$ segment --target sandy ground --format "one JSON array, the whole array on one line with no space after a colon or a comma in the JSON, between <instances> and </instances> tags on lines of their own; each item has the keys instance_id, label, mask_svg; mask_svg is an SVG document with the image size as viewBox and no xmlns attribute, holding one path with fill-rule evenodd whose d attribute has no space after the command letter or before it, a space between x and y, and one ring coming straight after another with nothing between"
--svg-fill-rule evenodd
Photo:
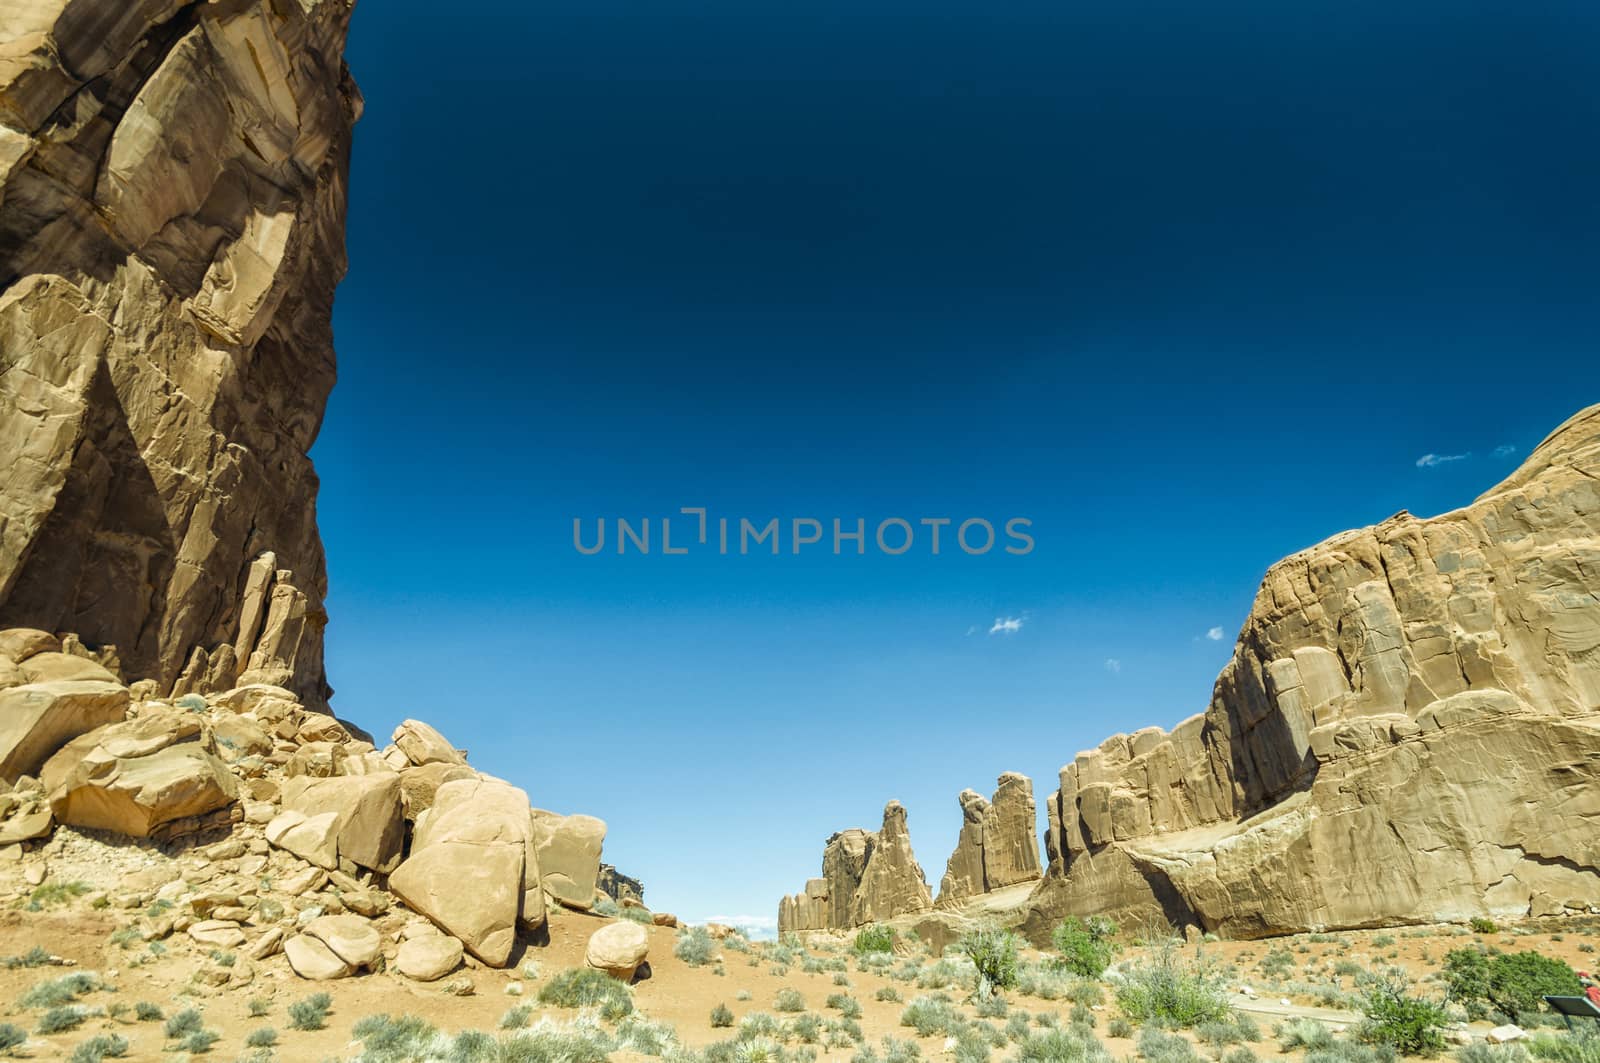
<instances>
[{"instance_id":1,"label":"sandy ground","mask_svg":"<svg viewBox=\"0 0 1600 1063\"><path fill-rule=\"evenodd\" d=\"M110 939L130 913L91 907L87 897L44 911L0 911L0 957L20 955L39 945L76 966L102 973L118 991L90 993L82 1002L95 1007L153 1001L171 1013L186 1006L201 1009L206 1026L223 1035L207 1058L233 1060L247 1053L244 1039L252 1030L271 1025L280 1035L273 1059L296 1060L350 1059L360 1052L350 1030L361 1017L377 1013L421 1015L444 1031L495 1029L508 1008L527 1003L539 1014L570 1020L574 1011L537 1005L538 987L565 968L581 965L586 938L607 919L565 911L554 914L546 944L528 945L519 960L538 970L469 968L450 977L471 979L473 995L450 995L438 983L418 984L387 972L316 984L294 977L282 955L254 963L250 985L221 989L193 981L204 958L179 934L166 953L134 967L128 962L145 947L124 948ZM1399 965L1410 971L1426 991L1447 950L1476 941L1509 950L1535 949L1587 969L1600 942L1600 919L1536 923L1504 933L1479 935L1451 926L1306 935L1251 942L1220 942L1182 946L1186 956L1204 955L1226 969L1234 1004L1256 1018L1264 1039L1248 1047L1264 1060L1281 1055L1270 1035L1273 1024L1286 1015L1313 1014L1337 1024L1354 1016L1326 999L1329 992L1353 988L1351 969ZM848 959L847 986L837 985L835 972L806 973L797 962L779 974L759 945L750 954L723 948L720 962L694 968L673 956L674 929L651 927L649 976L634 985L635 1006L646 1016L673 1025L684 1044L699 1046L728 1038L733 1031L710 1027L709 1013L721 1003L740 1018L756 1010L776 1014L774 999L780 989L798 989L809 1011L830 1018L825 1002L830 994L848 992L863 1009L859 1021L868 1044L878 1045L884 1036L917 1039L899 1020L905 1002L925 991L880 973L859 970L848 950L812 943L816 956ZM135 1022L131 1016L96 1016L73 1032L32 1038L27 1050L32 1059L64 1058L95 1033L113 1031L131 1041L130 1059L173 1060L159 1022ZM41 1009L21 1009L16 1002L29 987L73 968L0 968L0 1019L33 1031ZM286 1013L288 1005L322 989L335 999L325 1030L292 1031ZM1097 1034L1117 1060L1135 1057L1134 1041L1108 1036L1107 1024L1117 1013L1110 993L1095 1011ZM1074 1005L1012 993L1010 1007L1066 1019ZM943 1036L919 1040L924 1060L944 1057ZM853 1050L817 1046L818 1059L848 1059ZM1129 944L1117 955L1119 963L1138 959L1143 947ZM903 1002L875 1000L878 989L893 986ZM1268 966L1280 972L1276 981L1261 970L1270 952ZM250 1015L251 1001L266 1009L264 1017ZM1010 1056L1010 1048L995 1051L996 1061ZM947 990L959 1002L965 989Z\"/></svg>"}]
</instances>

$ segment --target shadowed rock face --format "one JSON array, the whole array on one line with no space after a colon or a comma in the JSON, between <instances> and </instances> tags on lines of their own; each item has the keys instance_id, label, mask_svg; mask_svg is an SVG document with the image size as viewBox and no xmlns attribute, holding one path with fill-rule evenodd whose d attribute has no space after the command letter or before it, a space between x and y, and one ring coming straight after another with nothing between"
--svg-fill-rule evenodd
<instances>
[{"instance_id":1,"label":"shadowed rock face","mask_svg":"<svg viewBox=\"0 0 1600 1063\"><path fill-rule=\"evenodd\" d=\"M1600 412L1600 405L1577 414L1548 438L1511 477L1467 507L1426 520L1402 513L1374 527L1343 533L1271 567L1206 711L1167 733L1156 727L1113 737L1065 766L1048 805L1048 875L1033 895L1025 926L1039 940L1062 915L1104 912L1134 923L1154 916L1234 936L1468 917L1555 913L1600 902L1600 767L1592 754L1600 745Z\"/></svg>"},{"instance_id":2,"label":"shadowed rock face","mask_svg":"<svg viewBox=\"0 0 1600 1063\"><path fill-rule=\"evenodd\" d=\"M330 320L333 290L344 269L343 217L350 132L361 103L340 57L351 7L342 0L179 2L172 0L42 0L0 13L0 468L0 625L77 632L131 679L151 679L161 693L222 689L258 681L285 686L314 708L327 702L322 659L324 561L315 521L316 477L308 457L335 374Z\"/></svg>"}]
</instances>

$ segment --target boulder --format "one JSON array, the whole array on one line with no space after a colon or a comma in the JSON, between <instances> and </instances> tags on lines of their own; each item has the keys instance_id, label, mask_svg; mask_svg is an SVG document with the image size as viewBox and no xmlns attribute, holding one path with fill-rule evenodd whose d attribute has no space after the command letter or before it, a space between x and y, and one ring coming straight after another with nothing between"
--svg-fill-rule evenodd
<instances>
[{"instance_id":1,"label":"boulder","mask_svg":"<svg viewBox=\"0 0 1600 1063\"><path fill-rule=\"evenodd\" d=\"M58 638L48 632L32 628L16 627L0 630L0 658L15 662L21 662L40 653L59 652L61 645Z\"/></svg>"},{"instance_id":2,"label":"boulder","mask_svg":"<svg viewBox=\"0 0 1600 1063\"><path fill-rule=\"evenodd\" d=\"M25 684L0 690L0 778L13 782L23 775L36 773L48 758L69 741L97 728L124 719L129 703L128 690L120 684L96 680L66 680L53 682Z\"/></svg>"},{"instance_id":3,"label":"boulder","mask_svg":"<svg viewBox=\"0 0 1600 1063\"><path fill-rule=\"evenodd\" d=\"M380 774L324 778L301 777L286 779L281 790L285 812L299 812L309 817L331 812L336 818L336 858L344 858L359 866L387 874L399 864L404 836L399 775L386 771Z\"/></svg>"},{"instance_id":4,"label":"boulder","mask_svg":"<svg viewBox=\"0 0 1600 1063\"><path fill-rule=\"evenodd\" d=\"M148 838L169 823L203 815L232 804L239 796L238 782L225 765L206 748L203 728L193 714L162 710L127 721L105 725L71 741L48 760L40 773L55 817L61 823Z\"/></svg>"},{"instance_id":5,"label":"boulder","mask_svg":"<svg viewBox=\"0 0 1600 1063\"><path fill-rule=\"evenodd\" d=\"M283 941L282 947L291 968L300 977L312 980L329 980L343 978L354 973L355 968L340 957L325 943L317 937L303 933L289 937Z\"/></svg>"},{"instance_id":6,"label":"boulder","mask_svg":"<svg viewBox=\"0 0 1600 1063\"><path fill-rule=\"evenodd\" d=\"M460 941L447 935L435 933L411 936L401 943L395 959L395 967L402 975L417 981L434 981L454 971L462 963L463 947Z\"/></svg>"},{"instance_id":7,"label":"boulder","mask_svg":"<svg viewBox=\"0 0 1600 1063\"><path fill-rule=\"evenodd\" d=\"M283 849L320 868L332 870L338 867L338 849L339 817L337 812L327 812L311 816L299 811L286 810L272 819L265 828L265 835L271 844Z\"/></svg>"},{"instance_id":8,"label":"boulder","mask_svg":"<svg viewBox=\"0 0 1600 1063\"><path fill-rule=\"evenodd\" d=\"M466 764L466 757L448 742L440 732L424 722L407 719L396 728L392 736L392 741L405 755L411 764L420 766L433 763Z\"/></svg>"},{"instance_id":9,"label":"boulder","mask_svg":"<svg viewBox=\"0 0 1600 1063\"><path fill-rule=\"evenodd\" d=\"M417 820L410 856L389 877L389 888L409 906L461 941L466 949L492 967L507 964L519 925L537 928L544 920L538 858L532 839L530 812L525 792L498 780L478 778L446 782L437 789L434 805Z\"/></svg>"},{"instance_id":10,"label":"boulder","mask_svg":"<svg viewBox=\"0 0 1600 1063\"><path fill-rule=\"evenodd\" d=\"M584 815L563 816L540 808L532 811L532 830L545 892L565 906L581 910L591 910L594 905L606 824L595 817Z\"/></svg>"},{"instance_id":11,"label":"boulder","mask_svg":"<svg viewBox=\"0 0 1600 1063\"><path fill-rule=\"evenodd\" d=\"M20 812L0 823L0 845L9 845L43 837L49 834L54 824L54 817L50 807L46 805L36 807L30 811Z\"/></svg>"},{"instance_id":12,"label":"boulder","mask_svg":"<svg viewBox=\"0 0 1600 1063\"><path fill-rule=\"evenodd\" d=\"M366 919L353 915L326 915L312 920L304 928L303 933L321 941L339 958L354 969L373 968L381 959L382 942L379 934Z\"/></svg>"},{"instance_id":13,"label":"boulder","mask_svg":"<svg viewBox=\"0 0 1600 1063\"><path fill-rule=\"evenodd\" d=\"M18 666L25 683L45 683L75 681L89 681L121 685L118 677L96 661L74 654L55 652L42 652L29 657Z\"/></svg>"},{"instance_id":14,"label":"boulder","mask_svg":"<svg viewBox=\"0 0 1600 1063\"><path fill-rule=\"evenodd\" d=\"M199 944L210 947L226 949L232 949L245 945L246 937L237 923L225 920L209 919L191 924L187 931L189 937Z\"/></svg>"},{"instance_id":15,"label":"boulder","mask_svg":"<svg viewBox=\"0 0 1600 1063\"><path fill-rule=\"evenodd\" d=\"M625 981L631 980L640 965L645 961L648 951L648 934L643 926L630 920L621 920L602 927L590 935L585 952L585 961L588 966L605 971L612 976Z\"/></svg>"},{"instance_id":16,"label":"boulder","mask_svg":"<svg viewBox=\"0 0 1600 1063\"><path fill-rule=\"evenodd\" d=\"M438 787L445 782L475 778L477 773L467 765L443 761L437 761L413 766L408 763L400 772L400 784L406 819L413 820L432 806Z\"/></svg>"}]
</instances>

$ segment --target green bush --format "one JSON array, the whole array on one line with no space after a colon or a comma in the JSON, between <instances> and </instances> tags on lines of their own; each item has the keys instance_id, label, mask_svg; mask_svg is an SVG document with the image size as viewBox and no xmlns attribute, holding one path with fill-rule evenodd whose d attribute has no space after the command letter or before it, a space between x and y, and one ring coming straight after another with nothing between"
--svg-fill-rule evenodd
<instances>
[{"instance_id":1,"label":"green bush","mask_svg":"<svg viewBox=\"0 0 1600 1063\"><path fill-rule=\"evenodd\" d=\"M28 1036L25 1030L11 1023L0 1024L0 1051L10 1055L12 1050L19 1047L26 1043Z\"/></svg>"},{"instance_id":2,"label":"green bush","mask_svg":"<svg viewBox=\"0 0 1600 1063\"><path fill-rule=\"evenodd\" d=\"M1531 951L1509 954L1490 954L1478 948L1452 949L1445 958L1444 974L1450 999L1461 1004L1472 1018L1483 1018L1489 1006L1516 1022L1544 1009L1543 997L1547 995L1580 995L1583 990L1575 971L1563 961Z\"/></svg>"},{"instance_id":3,"label":"green bush","mask_svg":"<svg viewBox=\"0 0 1600 1063\"><path fill-rule=\"evenodd\" d=\"M882 924L872 924L858 931L853 944L854 951L859 954L878 953L889 953L893 951L896 940L896 934L893 928Z\"/></svg>"},{"instance_id":4,"label":"green bush","mask_svg":"<svg viewBox=\"0 0 1600 1063\"><path fill-rule=\"evenodd\" d=\"M733 1012L724 1004L719 1004L712 1011L710 1017L710 1023L713 1028L732 1028L735 1019Z\"/></svg>"},{"instance_id":5,"label":"green bush","mask_svg":"<svg viewBox=\"0 0 1600 1063\"><path fill-rule=\"evenodd\" d=\"M704 927L696 926L680 930L675 940L673 952L675 957L691 966L699 967L709 963L715 955L717 950L716 942Z\"/></svg>"},{"instance_id":6,"label":"green bush","mask_svg":"<svg viewBox=\"0 0 1600 1063\"><path fill-rule=\"evenodd\" d=\"M260 1048L271 1047L277 1043L278 1037L276 1030L270 1027L262 1027L251 1032L247 1037L245 1043L249 1047Z\"/></svg>"},{"instance_id":7,"label":"green bush","mask_svg":"<svg viewBox=\"0 0 1600 1063\"><path fill-rule=\"evenodd\" d=\"M942 994L918 996L904 1008L900 1017L900 1025L912 1028L919 1036L926 1037L938 1033L952 1035L959 1030L965 1021L948 998Z\"/></svg>"},{"instance_id":8,"label":"green bush","mask_svg":"<svg viewBox=\"0 0 1600 1063\"><path fill-rule=\"evenodd\" d=\"M1108 924L1104 921L1092 921L1087 924L1075 917L1069 917L1056 927L1052 935L1052 942L1064 967L1079 975L1099 979L1111 962L1112 948L1106 928Z\"/></svg>"},{"instance_id":9,"label":"green bush","mask_svg":"<svg viewBox=\"0 0 1600 1063\"><path fill-rule=\"evenodd\" d=\"M1468 925L1472 931L1482 934L1489 934L1496 933L1499 929L1495 921L1489 918L1480 916L1471 918Z\"/></svg>"},{"instance_id":10,"label":"green bush","mask_svg":"<svg viewBox=\"0 0 1600 1063\"><path fill-rule=\"evenodd\" d=\"M1440 1004L1411 995L1409 981L1401 970L1392 970L1369 979L1361 1003L1361 1010L1365 1018L1356 1031L1360 1040L1391 1046L1404 1055L1434 1055L1445 1046L1443 1032L1448 1020L1444 1007Z\"/></svg>"},{"instance_id":11,"label":"green bush","mask_svg":"<svg viewBox=\"0 0 1600 1063\"><path fill-rule=\"evenodd\" d=\"M498 1024L499 1029L506 1030L515 1030L527 1027L531 1019L534 1010L532 1006L524 1004L512 1007L503 1014Z\"/></svg>"},{"instance_id":12,"label":"green bush","mask_svg":"<svg viewBox=\"0 0 1600 1063\"><path fill-rule=\"evenodd\" d=\"M19 1004L24 1007L56 1007L73 1002L85 993L101 988L102 984L98 975L92 972L81 971L34 984L22 997Z\"/></svg>"},{"instance_id":13,"label":"green bush","mask_svg":"<svg viewBox=\"0 0 1600 1063\"><path fill-rule=\"evenodd\" d=\"M160 1021L164 1019L164 1013L161 1007L151 1002L141 1001L135 1005L135 1016L138 1021Z\"/></svg>"},{"instance_id":14,"label":"green bush","mask_svg":"<svg viewBox=\"0 0 1600 1063\"><path fill-rule=\"evenodd\" d=\"M1118 1016L1108 1023L1107 1032L1110 1036L1124 1039L1132 1037L1135 1029L1132 1023L1126 1018Z\"/></svg>"},{"instance_id":15,"label":"green bush","mask_svg":"<svg viewBox=\"0 0 1600 1063\"><path fill-rule=\"evenodd\" d=\"M69 1058L69 1063L99 1063L108 1058L118 1058L126 1055L130 1046L128 1040L116 1034L100 1034L77 1046Z\"/></svg>"},{"instance_id":16,"label":"green bush","mask_svg":"<svg viewBox=\"0 0 1600 1063\"><path fill-rule=\"evenodd\" d=\"M1592 1032L1592 1027L1585 1025L1571 1033L1557 1034L1546 1031L1539 1031L1526 1042L1527 1051L1536 1059L1553 1061L1551 1063L1600 1063L1600 1033Z\"/></svg>"},{"instance_id":17,"label":"green bush","mask_svg":"<svg viewBox=\"0 0 1600 1063\"><path fill-rule=\"evenodd\" d=\"M861 1018L862 1010L859 1003L850 995L842 993L830 994L826 999L825 1006L829 1009L839 1011L845 1018Z\"/></svg>"},{"instance_id":18,"label":"green bush","mask_svg":"<svg viewBox=\"0 0 1600 1063\"><path fill-rule=\"evenodd\" d=\"M992 928L981 928L962 935L957 947L972 963L978 974L977 994L981 999L995 992L1011 988L1017 983L1019 940L1011 931Z\"/></svg>"},{"instance_id":19,"label":"green bush","mask_svg":"<svg viewBox=\"0 0 1600 1063\"><path fill-rule=\"evenodd\" d=\"M1151 1063L1201 1063L1191 1043L1179 1035L1151 1027L1141 1031L1137 1044L1137 1055Z\"/></svg>"},{"instance_id":20,"label":"green bush","mask_svg":"<svg viewBox=\"0 0 1600 1063\"><path fill-rule=\"evenodd\" d=\"M1111 1057L1102 1044L1090 1033L1080 1027L1048 1028L1028 1035L1018 1042L1015 1058L1020 1063L1111 1063Z\"/></svg>"},{"instance_id":21,"label":"green bush","mask_svg":"<svg viewBox=\"0 0 1600 1063\"><path fill-rule=\"evenodd\" d=\"M179 1046L180 1050L192 1054L207 1054L215 1042L220 1039L220 1035L214 1031L202 1029L186 1035L180 1042Z\"/></svg>"},{"instance_id":22,"label":"green bush","mask_svg":"<svg viewBox=\"0 0 1600 1063\"><path fill-rule=\"evenodd\" d=\"M790 1014L803 1012L806 1006L802 994L797 990L790 988L786 988L779 991L776 995L774 1005L776 1011Z\"/></svg>"},{"instance_id":23,"label":"green bush","mask_svg":"<svg viewBox=\"0 0 1600 1063\"><path fill-rule=\"evenodd\" d=\"M1335 1039L1331 1031L1319 1021L1309 1018L1291 1018L1279 1025L1276 1032L1281 1049L1286 1052L1298 1049L1313 1050L1330 1048L1334 1043Z\"/></svg>"},{"instance_id":24,"label":"green bush","mask_svg":"<svg viewBox=\"0 0 1600 1063\"><path fill-rule=\"evenodd\" d=\"M633 1012L632 994L627 987L604 972L588 968L573 968L559 973L540 989L538 999L542 1003L564 1007L575 1008L598 1005L602 1018L613 1022Z\"/></svg>"},{"instance_id":25,"label":"green bush","mask_svg":"<svg viewBox=\"0 0 1600 1063\"><path fill-rule=\"evenodd\" d=\"M892 986L884 986L876 990L874 996L875 1000L882 1002L887 1002L896 1003L900 1002L904 999L898 990Z\"/></svg>"},{"instance_id":26,"label":"green bush","mask_svg":"<svg viewBox=\"0 0 1600 1063\"><path fill-rule=\"evenodd\" d=\"M1118 1004L1124 1014L1133 1021L1184 1028L1227 1017L1230 1012L1221 974L1203 956L1190 963L1184 963L1172 943L1168 942L1161 946L1146 960L1129 968L1116 992Z\"/></svg>"},{"instance_id":27,"label":"green bush","mask_svg":"<svg viewBox=\"0 0 1600 1063\"><path fill-rule=\"evenodd\" d=\"M37 1028L37 1032L45 1035L69 1031L78 1027L86 1018L86 1009L75 1005L61 1005L48 1009L40 1018Z\"/></svg>"},{"instance_id":28,"label":"green bush","mask_svg":"<svg viewBox=\"0 0 1600 1063\"><path fill-rule=\"evenodd\" d=\"M431 1051L438 1039L438 1030L419 1016L409 1015L397 1017L381 1013L365 1016L356 1022L352 1029L352 1036L361 1042L363 1049L360 1059L367 1063L397 1063L423 1058L437 1058ZM472 1043L471 1039L461 1044L460 1057L466 1060L481 1059L483 1055L474 1055L470 1047ZM492 1048L494 1044L493 1038L486 1034L482 1034Z\"/></svg>"},{"instance_id":29,"label":"green bush","mask_svg":"<svg viewBox=\"0 0 1600 1063\"><path fill-rule=\"evenodd\" d=\"M203 1022L201 1014L198 1010L191 1008L177 1013L166 1021L164 1031L167 1039L175 1039L201 1029Z\"/></svg>"},{"instance_id":30,"label":"green bush","mask_svg":"<svg viewBox=\"0 0 1600 1063\"><path fill-rule=\"evenodd\" d=\"M312 1031L324 1028L332 1003L332 997L326 992L319 992L290 1005L288 1011L291 1029L303 1031Z\"/></svg>"}]
</instances>

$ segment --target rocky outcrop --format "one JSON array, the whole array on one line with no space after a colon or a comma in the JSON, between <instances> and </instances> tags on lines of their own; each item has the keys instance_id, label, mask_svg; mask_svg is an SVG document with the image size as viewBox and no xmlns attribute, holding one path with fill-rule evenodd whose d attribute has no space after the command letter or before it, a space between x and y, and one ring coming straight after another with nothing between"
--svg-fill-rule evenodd
<instances>
[{"instance_id":1,"label":"rocky outcrop","mask_svg":"<svg viewBox=\"0 0 1600 1063\"><path fill-rule=\"evenodd\" d=\"M310 709L326 707L322 654L324 563L315 521L316 478L308 457L335 374L330 323L332 292L344 269L343 214L349 142L361 101L340 57L351 7L341 0L117 3L106 0L41 0L0 11L0 409L0 624L72 632L119 664L122 679L151 679L156 694L220 691L258 680L289 688Z\"/></svg>"},{"instance_id":2,"label":"rocky outcrop","mask_svg":"<svg viewBox=\"0 0 1600 1063\"><path fill-rule=\"evenodd\" d=\"M597 899L597 884L606 824L597 818L584 815L565 816L542 809L532 809L533 841L545 893L564 906L585 911L592 909Z\"/></svg>"},{"instance_id":3,"label":"rocky outcrop","mask_svg":"<svg viewBox=\"0 0 1600 1063\"><path fill-rule=\"evenodd\" d=\"M940 887L937 905L945 908L978 895L1042 877L1037 836L1037 812L1030 778L1011 771L1000 776L992 802L971 789L962 792L958 799L963 812L963 824Z\"/></svg>"},{"instance_id":4,"label":"rocky outcrop","mask_svg":"<svg viewBox=\"0 0 1600 1063\"><path fill-rule=\"evenodd\" d=\"M615 901L631 900L643 904L643 883L638 879L621 873L612 865L602 862L599 866L596 886L600 891Z\"/></svg>"},{"instance_id":5,"label":"rocky outcrop","mask_svg":"<svg viewBox=\"0 0 1600 1063\"><path fill-rule=\"evenodd\" d=\"M1553 913L1600 903L1600 770L1592 754L1600 745L1600 411L1600 405L1580 412L1544 441L1509 479L1464 508L1425 520L1402 513L1376 526L1341 534L1271 567L1205 712L1166 732L1156 727L1113 737L1065 766L1048 805L1048 874L1031 898L1026 927L1039 940L1062 915L1104 912L1135 923L1153 916L1233 936L1462 918Z\"/></svg>"},{"instance_id":6,"label":"rocky outcrop","mask_svg":"<svg viewBox=\"0 0 1600 1063\"><path fill-rule=\"evenodd\" d=\"M832 835L825 844L822 878L809 880L803 892L781 899L779 909L779 932L848 928L930 909L933 902L922 870L915 858L910 841L905 808L896 800L885 807L881 829L877 833L855 828Z\"/></svg>"}]
</instances>

